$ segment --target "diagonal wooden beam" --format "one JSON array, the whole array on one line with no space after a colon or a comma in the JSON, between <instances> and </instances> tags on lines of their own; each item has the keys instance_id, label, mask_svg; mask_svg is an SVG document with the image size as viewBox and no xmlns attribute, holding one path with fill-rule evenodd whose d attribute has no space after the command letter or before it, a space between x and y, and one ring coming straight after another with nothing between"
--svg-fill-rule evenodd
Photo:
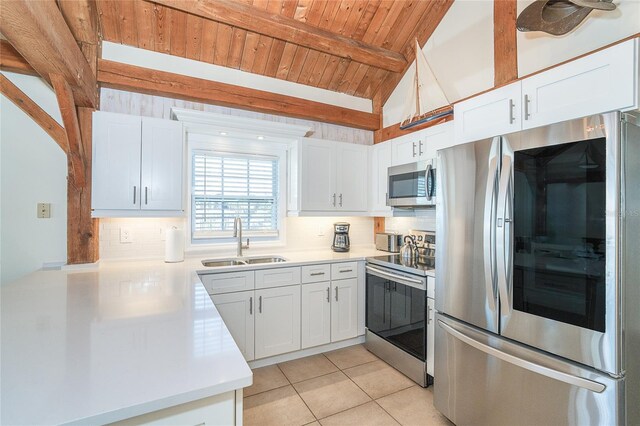
<instances>
[{"instance_id":1,"label":"diagonal wooden beam","mask_svg":"<svg viewBox=\"0 0 640 426\"><path fill-rule=\"evenodd\" d=\"M50 83L50 74L61 74L71 86L76 102L79 106L95 107L97 103L97 87L95 78L88 63L84 57L55 2L42 0L1 0L0 5L0 31L3 35L40 75Z\"/></svg>"},{"instance_id":2,"label":"diagonal wooden beam","mask_svg":"<svg viewBox=\"0 0 640 426\"><path fill-rule=\"evenodd\" d=\"M84 158L82 142L76 109L71 88L66 81L63 76L53 73L50 77L58 102L67 137L69 149L67 154L71 165L71 176L75 186L80 188L84 187L86 182Z\"/></svg>"},{"instance_id":3,"label":"diagonal wooden beam","mask_svg":"<svg viewBox=\"0 0 640 426\"><path fill-rule=\"evenodd\" d=\"M399 53L342 36L288 17L277 14L272 14L264 10L243 3L236 0L151 0L152 2L183 11L207 19L212 20L253 32L316 50L325 53L353 60L364 64L398 73L403 71L407 65L406 59Z\"/></svg>"},{"instance_id":4,"label":"diagonal wooden beam","mask_svg":"<svg viewBox=\"0 0 640 426\"><path fill-rule=\"evenodd\" d=\"M495 72L494 79L494 85L498 86L506 84L518 78L517 59L517 35L516 30L517 8L517 0L494 0L494 68Z\"/></svg>"},{"instance_id":5,"label":"diagonal wooden beam","mask_svg":"<svg viewBox=\"0 0 640 426\"><path fill-rule=\"evenodd\" d=\"M104 86L117 89L206 103L266 113L331 123L368 130L376 130L379 126L379 115L280 94L166 72L101 59L98 63L98 81Z\"/></svg>"},{"instance_id":6,"label":"diagonal wooden beam","mask_svg":"<svg viewBox=\"0 0 640 426\"><path fill-rule=\"evenodd\" d=\"M37 72L31 66L15 49L7 40L0 40L0 70L13 72L23 74L37 76Z\"/></svg>"},{"instance_id":7,"label":"diagonal wooden beam","mask_svg":"<svg viewBox=\"0 0 640 426\"><path fill-rule=\"evenodd\" d=\"M67 154L69 150L66 134L64 128L8 79L4 75L0 74L0 91L5 96L36 122L60 147Z\"/></svg>"},{"instance_id":8,"label":"diagonal wooden beam","mask_svg":"<svg viewBox=\"0 0 640 426\"><path fill-rule=\"evenodd\" d=\"M408 59L408 64L402 72L398 74L389 74L387 78L380 85L376 92L380 91L382 103L385 104L389 97L415 58L415 53L413 46L415 46L414 40L417 38L420 46L424 46L435 30L455 0L433 0L429 8L425 13L422 20L413 37L410 37L403 49L404 56Z\"/></svg>"}]
</instances>

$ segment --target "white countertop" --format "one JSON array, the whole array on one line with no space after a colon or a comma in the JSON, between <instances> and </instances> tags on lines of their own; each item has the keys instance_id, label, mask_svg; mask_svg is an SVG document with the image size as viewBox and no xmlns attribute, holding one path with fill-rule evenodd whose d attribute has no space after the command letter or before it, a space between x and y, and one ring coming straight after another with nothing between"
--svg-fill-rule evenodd
<instances>
[{"instance_id":1,"label":"white countertop","mask_svg":"<svg viewBox=\"0 0 640 426\"><path fill-rule=\"evenodd\" d=\"M217 256L197 255L180 263L168 264L160 260L146 261L107 261L90 270L38 271L1 288L1 424L58 424L63 423L104 424L252 385L252 373L195 272L204 269L199 261ZM288 252L274 250L271 254L283 255L289 262L278 264L252 265L251 269L293 265L299 263L358 260L387 253L369 249L354 249L346 253L335 253L329 250ZM214 268L221 272L229 268Z\"/></svg>"}]
</instances>

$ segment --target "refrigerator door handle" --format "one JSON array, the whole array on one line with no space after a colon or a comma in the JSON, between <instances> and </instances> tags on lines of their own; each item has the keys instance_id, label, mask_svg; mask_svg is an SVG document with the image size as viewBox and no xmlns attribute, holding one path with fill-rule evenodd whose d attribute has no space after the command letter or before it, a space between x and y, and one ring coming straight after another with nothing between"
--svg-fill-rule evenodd
<instances>
[{"instance_id":1,"label":"refrigerator door handle","mask_svg":"<svg viewBox=\"0 0 640 426\"><path fill-rule=\"evenodd\" d=\"M607 388L604 384L591 380L553 369L516 356L480 342L438 319L438 325L446 332L452 336L474 348L501 360L530 371L568 384L574 386L580 387L597 393L601 393Z\"/></svg>"},{"instance_id":2,"label":"refrigerator door handle","mask_svg":"<svg viewBox=\"0 0 640 426\"><path fill-rule=\"evenodd\" d=\"M483 240L484 244L484 261L485 283L489 307L491 311L496 311L496 294L494 269L495 259L495 223L494 218L495 212L494 208L495 202L495 189L497 177L498 158L494 157L490 160L485 199L484 216L485 219Z\"/></svg>"},{"instance_id":3,"label":"refrigerator door handle","mask_svg":"<svg viewBox=\"0 0 640 426\"><path fill-rule=\"evenodd\" d=\"M511 238L512 230L511 223L513 191L512 172L512 157L504 155L502 159L502 170L499 183L498 204L497 202L496 245L497 281L500 295L501 311L503 316L510 315L512 308L512 304L511 295L509 289L509 284L511 273Z\"/></svg>"}]
</instances>

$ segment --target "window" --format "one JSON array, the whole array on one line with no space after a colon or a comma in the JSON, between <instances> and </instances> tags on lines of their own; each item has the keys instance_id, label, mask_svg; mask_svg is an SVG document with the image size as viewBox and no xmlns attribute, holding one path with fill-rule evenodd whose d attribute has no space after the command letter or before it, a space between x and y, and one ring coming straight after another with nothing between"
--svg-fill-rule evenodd
<instances>
[{"instance_id":1,"label":"window","mask_svg":"<svg viewBox=\"0 0 640 426\"><path fill-rule=\"evenodd\" d=\"M234 219L239 216L243 224L243 236L266 239L274 239L278 237L279 162L281 158L274 156L208 151L192 151L191 227L193 240L206 240L232 238Z\"/></svg>"}]
</instances>

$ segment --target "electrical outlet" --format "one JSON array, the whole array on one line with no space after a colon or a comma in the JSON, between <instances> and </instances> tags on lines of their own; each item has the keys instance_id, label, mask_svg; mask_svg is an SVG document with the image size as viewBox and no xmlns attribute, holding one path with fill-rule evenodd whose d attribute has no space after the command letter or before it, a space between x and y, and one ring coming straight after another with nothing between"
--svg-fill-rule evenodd
<instances>
[{"instance_id":1,"label":"electrical outlet","mask_svg":"<svg viewBox=\"0 0 640 426\"><path fill-rule=\"evenodd\" d=\"M160 227L160 239L161 241L165 241L166 239L166 229L164 227Z\"/></svg>"},{"instance_id":2,"label":"electrical outlet","mask_svg":"<svg viewBox=\"0 0 640 426\"><path fill-rule=\"evenodd\" d=\"M133 236L131 230L128 228L120 228L120 243L132 243L133 241Z\"/></svg>"},{"instance_id":3,"label":"electrical outlet","mask_svg":"<svg viewBox=\"0 0 640 426\"><path fill-rule=\"evenodd\" d=\"M38 203L37 206L37 218L50 218L51 216L50 209L52 204L48 203Z\"/></svg>"},{"instance_id":4,"label":"electrical outlet","mask_svg":"<svg viewBox=\"0 0 640 426\"><path fill-rule=\"evenodd\" d=\"M317 231L317 236L323 236L325 235L325 231L323 226L318 226Z\"/></svg>"}]
</instances>

